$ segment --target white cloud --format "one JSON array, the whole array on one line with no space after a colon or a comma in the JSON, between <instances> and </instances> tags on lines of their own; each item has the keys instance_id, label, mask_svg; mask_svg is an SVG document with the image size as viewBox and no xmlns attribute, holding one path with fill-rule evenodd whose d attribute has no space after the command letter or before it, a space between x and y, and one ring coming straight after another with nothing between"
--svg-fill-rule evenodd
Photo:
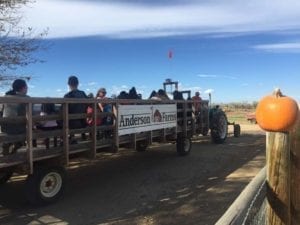
<instances>
[{"instance_id":1,"label":"white cloud","mask_svg":"<svg viewBox=\"0 0 300 225\"><path fill-rule=\"evenodd\" d=\"M133 38L156 37L180 35L205 34L226 34L231 33L240 35L240 33L274 31L290 31L299 30L300 26L300 2L296 0L264 0L240 1L236 0L220 1L195 1L189 4L182 5L178 4L165 6L161 4L153 6L138 4L137 5L124 3L92 1L72 1L45 0L36 2L33 6L24 8L24 20L23 25L32 27L38 30L43 30L49 28L48 38L59 38L98 35L109 38Z\"/></svg>"},{"instance_id":2,"label":"white cloud","mask_svg":"<svg viewBox=\"0 0 300 225\"><path fill-rule=\"evenodd\" d=\"M94 86L97 85L97 82L90 82L86 85L90 86Z\"/></svg>"},{"instance_id":3,"label":"white cloud","mask_svg":"<svg viewBox=\"0 0 300 225\"><path fill-rule=\"evenodd\" d=\"M190 90L192 95L195 93L193 92L200 91L201 93L202 88L198 86L195 86L185 85L181 83L179 83L179 90Z\"/></svg>"},{"instance_id":4,"label":"white cloud","mask_svg":"<svg viewBox=\"0 0 300 225\"><path fill-rule=\"evenodd\" d=\"M234 80L238 78L234 76L220 75L216 75L204 74L200 74L196 76L199 76L197 77L204 78L215 78L220 79L218 78L232 79Z\"/></svg>"},{"instance_id":5,"label":"white cloud","mask_svg":"<svg viewBox=\"0 0 300 225\"><path fill-rule=\"evenodd\" d=\"M289 42L285 43L275 43L269 44L257 45L252 48L254 48L258 50L261 50L269 52L282 52L295 53L299 53L300 51L300 42Z\"/></svg>"},{"instance_id":6,"label":"white cloud","mask_svg":"<svg viewBox=\"0 0 300 225\"><path fill-rule=\"evenodd\" d=\"M128 86L124 85L118 86L115 86L115 85L111 87L110 90L111 94L120 95L118 94L122 91L127 91L129 90Z\"/></svg>"},{"instance_id":7,"label":"white cloud","mask_svg":"<svg viewBox=\"0 0 300 225\"><path fill-rule=\"evenodd\" d=\"M206 94L210 94L214 92L214 89L208 89L203 92Z\"/></svg>"},{"instance_id":8,"label":"white cloud","mask_svg":"<svg viewBox=\"0 0 300 225\"><path fill-rule=\"evenodd\" d=\"M212 75L204 74L201 74L197 75L198 77L205 78L217 78L217 75Z\"/></svg>"}]
</instances>

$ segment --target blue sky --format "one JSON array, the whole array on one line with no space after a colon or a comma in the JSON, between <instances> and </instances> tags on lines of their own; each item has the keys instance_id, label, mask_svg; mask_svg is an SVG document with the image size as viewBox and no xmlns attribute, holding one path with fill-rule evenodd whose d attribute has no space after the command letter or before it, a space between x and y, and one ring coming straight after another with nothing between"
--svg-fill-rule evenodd
<instances>
[{"instance_id":1,"label":"blue sky","mask_svg":"<svg viewBox=\"0 0 300 225\"><path fill-rule=\"evenodd\" d=\"M40 0L22 10L23 20L21 25L33 27L37 33L46 28L50 29L47 36L41 41L49 47L46 51L40 51L35 54L46 63L33 64L19 71L24 74L31 74L34 78L29 84L31 96L62 97L68 90L66 83L69 75L76 75L80 80L80 88L88 93L95 93L98 88L106 87L110 96L134 86L146 99L152 90L162 88L163 81L167 78L179 81L181 90L200 91L203 98L208 98L207 92L212 92L214 102L254 101L271 92L276 87L280 87L284 93L300 100L299 86L300 82L300 2L293 0L257 0L247 1L229 0L225 1L209 0L172 1L114 0L91 1L69 0ZM173 59L168 58L168 50L173 51Z\"/></svg>"}]
</instances>

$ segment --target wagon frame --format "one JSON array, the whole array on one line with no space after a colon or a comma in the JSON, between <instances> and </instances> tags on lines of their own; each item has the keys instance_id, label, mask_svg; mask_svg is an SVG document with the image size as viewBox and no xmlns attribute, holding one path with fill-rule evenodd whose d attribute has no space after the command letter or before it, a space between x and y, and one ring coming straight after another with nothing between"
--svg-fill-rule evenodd
<instances>
[{"instance_id":1,"label":"wagon frame","mask_svg":"<svg viewBox=\"0 0 300 225\"><path fill-rule=\"evenodd\" d=\"M176 143L176 147L178 155L182 156L190 154L192 144L191 139L193 136L199 134L199 125L193 111L192 101L180 100L156 101L158 100L126 100L108 99L104 100L92 99L43 98L28 98L0 97L0 103L21 104L26 104L26 117L0 118L0 125L4 123L19 124L17 123L26 122L26 134L20 135L8 135L0 132L0 143L10 143L21 142L25 143L18 152L11 154L0 155L0 183L5 183L10 177L14 173L24 174L28 175L25 188L27 199L34 204L41 204L54 202L62 196L64 191L66 173L65 168L69 166L71 159L78 157L82 157L84 155L78 153L85 153L84 156L93 159L95 158L99 150L106 148L113 152L117 152L120 147L132 148L138 151L145 151L148 145L150 145L154 142L169 142ZM169 128L165 128L123 135L119 135L118 116L120 105L158 105L156 104L165 105L171 104L176 105L176 126ZM111 125L105 125L97 126L96 123L85 128L77 129L69 129L68 121L71 119L85 119L87 114L69 114L69 104L89 104L93 109L93 119L111 116L115 122ZM33 109L34 104L53 103L60 106L60 112L54 115L41 116L36 114ZM51 131L43 131L34 129L36 123L47 120L61 120L63 125L62 129ZM33 145L33 140L37 140L38 144L45 138L52 138L55 137L60 137L61 141L61 145L47 149L41 143L35 147ZM111 104L114 112L106 112L98 113L96 109L98 103ZM69 135L74 135L79 140L77 144L73 145L69 142ZM109 132L109 137L97 139L97 132ZM202 100L200 103L202 108L208 107L208 101ZM88 134L89 138L86 140L79 139L82 133Z\"/></svg>"}]
</instances>

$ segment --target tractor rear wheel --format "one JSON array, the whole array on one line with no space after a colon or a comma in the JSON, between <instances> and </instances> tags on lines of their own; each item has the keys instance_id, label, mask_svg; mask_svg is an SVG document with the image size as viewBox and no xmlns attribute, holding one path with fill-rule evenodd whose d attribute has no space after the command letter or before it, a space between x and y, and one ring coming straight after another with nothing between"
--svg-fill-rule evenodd
<instances>
[{"instance_id":1,"label":"tractor rear wheel","mask_svg":"<svg viewBox=\"0 0 300 225\"><path fill-rule=\"evenodd\" d=\"M208 127L204 127L202 130L202 134L203 136L207 136L209 131L209 128Z\"/></svg>"},{"instance_id":2,"label":"tractor rear wheel","mask_svg":"<svg viewBox=\"0 0 300 225\"><path fill-rule=\"evenodd\" d=\"M224 112L222 111L217 111L213 116L211 124L211 137L213 142L217 144L222 144L226 140L228 131L228 125L227 118Z\"/></svg>"}]
</instances>

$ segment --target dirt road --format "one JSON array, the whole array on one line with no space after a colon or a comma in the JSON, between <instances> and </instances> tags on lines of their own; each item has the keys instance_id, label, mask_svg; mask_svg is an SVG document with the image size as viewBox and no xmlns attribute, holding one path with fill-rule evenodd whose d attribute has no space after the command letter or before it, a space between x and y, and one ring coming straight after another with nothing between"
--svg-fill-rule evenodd
<instances>
[{"instance_id":1,"label":"dirt road","mask_svg":"<svg viewBox=\"0 0 300 225\"><path fill-rule=\"evenodd\" d=\"M19 224L83 224L127 225L138 224L201 224L205 225L214 224L248 183L265 164L265 138L262 132L248 131L239 138L229 137L225 144L221 145L211 144L209 137L198 137L194 142L191 154L186 157L180 157L176 155L175 145L169 144L162 146L154 146L145 152L140 153L129 150L121 151L117 154L103 153L92 164L81 162L80 167L76 161L68 172L68 186L66 196L59 202L45 207L33 208L26 203L23 196L22 189L24 182L24 178L16 177L11 181L0 188L0 225Z\"/></svg>"}]
</instances>

